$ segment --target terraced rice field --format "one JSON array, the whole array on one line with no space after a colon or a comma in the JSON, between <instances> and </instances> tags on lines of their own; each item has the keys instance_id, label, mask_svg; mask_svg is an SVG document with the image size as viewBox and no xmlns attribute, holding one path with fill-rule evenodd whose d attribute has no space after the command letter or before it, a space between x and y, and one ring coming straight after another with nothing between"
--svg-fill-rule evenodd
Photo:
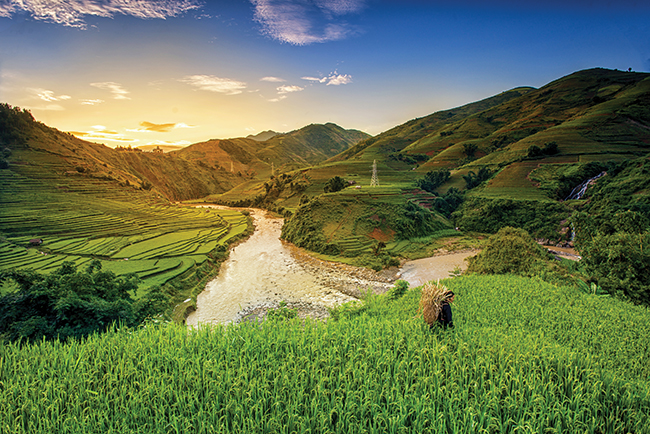
<instances>
[{"instance_id":1,"label":"terraced rice field","mask_svg":"<svg viewBox=\"0 0 650 434\"><path fill-rule=\"evenodd\" d=\"M1 170L0 178L0 269L19 268L32 268L41 272L50 272L66 261L73 261L78 267L95 259L101 260L104 268L118 274L135 273L144 280L142 287L164 284L197 264L205 262L210 253L247 229L247 217L236 211L188 207L169 204L152 193L119 186L106 181L72 176L66 177L47 176L31 177L24 169L19 173L9 170ZM30 245L31 239L42 239L42 245Z\"/></svg>"}]
</instances>

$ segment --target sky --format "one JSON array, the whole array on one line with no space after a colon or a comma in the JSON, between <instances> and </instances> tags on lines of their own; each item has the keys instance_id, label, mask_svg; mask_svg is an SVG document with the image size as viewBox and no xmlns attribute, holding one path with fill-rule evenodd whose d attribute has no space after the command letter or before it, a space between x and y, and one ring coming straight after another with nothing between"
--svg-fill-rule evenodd
<instances>
[{"instance_id":1,"label":"sky","mask_svg":"<svg viewBox=\"0 0 650 434\"><path fill-rule=\"evenodd\" d=\"M415 118L483 99L519 86L539 87L576 71L595 67L650 72L650 3L646 0L550 0L535 2L508 0L216 0L0 0L0 102L29 109L38 121L84 139L113 147L157 144L186 145L207 140L249 136L268 130L287 132L312 124L331 122L374 135Z\"/></svg>"}]
</instances>

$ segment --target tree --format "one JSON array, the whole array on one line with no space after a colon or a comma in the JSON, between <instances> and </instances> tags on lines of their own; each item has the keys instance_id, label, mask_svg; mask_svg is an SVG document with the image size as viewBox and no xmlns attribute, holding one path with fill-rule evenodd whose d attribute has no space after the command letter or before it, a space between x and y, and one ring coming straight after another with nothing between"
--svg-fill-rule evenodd
<instances>
[{"instance_id":1,"label":"tree","mask_svg":"<svg viewBox=\"0 0 650 434\"><path fill-rule=\"evenodd\" d=\"M426 173L424 178L420 180L416 181L416 185L423 190L427 191L431 193L435 193L435 190L449 179L452 173L447 169L437 169Z\"/></svg>"},{"instance_id":2,"label":"tree","mask_svg":"<svg viewBox=\"0 0 650 434\"><path fill-rule=\"evenodd\" d=\"M466 183L466 187L468 190L476 187L485 181L489 179L492 175L492 171L487 167L483 167L476 173L471 171L466 175L462 176Z\"/></svg>"},{"instance_id":3,"label":"tree","mask_svg":"<svg viewBox=\"0 0 650 434\"><path fill-rule=\"evenodd\" d=\"M128 326L138 324L145 316L153 313L155 309L162 309L163 303L159 293L151 293L137 302L132 297L138 287L139 279L135 274L117 276L109 271L102 271L100 262L94 259L84 271L79 272L72 262L63 263L61 267L49 275L42 275L30 270L10 270L0 272L0 281L13 280L19 289L0 298L0 335L9 340L25 339L30 341L59 338L64 340L73 337L83 337L95 332L105 331L111 324L120 323Z\"/></svg>"},{"instance_id":4,"label":"tree","mask_svg":"<svg viewBox=\"0 0 650 434\"><path fill-rule=\"evenodd\" d=\"M594 218L584 213L578 213L572 217L572 224L576 232L575 242L585 267L591 278L596 281L598 285L611 294L619 297L628 299L635 303L650 305L650 234L647 217L635 212L628 211L615 214L613 218L598 225Z\"/></svg>"},{"instance_id":5,"label":"tree","mask_svg":"<svg viewBox=\"0 0 650 434\"><path fill-rule=\"evenodd\" d=\"M329 179L324 187L324 193L337 192L343 190L348 184L343 178L339 176L334 177Z\"/></svg>"},{"instance_id":6,"label":"tree","mask_svg":"<svg viewBox=\"0 0 650 434\"><path fill-rule=\"evenodd\" d=\"M465 143L463 145L463 149L465 154L468 158L472 158L476 155L475 154L478 149L478 145L474 143Z\"/></svg>"},{"instance_id":7,"label":"tree","mask_svg":"<svg viewBox=\"0 0 650 434\"><path fill-rule=\"evenodd\" d=\"M468 273L489 274L515 274L527 276L533 276L545 268L546 253L525 230L511 227L504 227L489 238L487 243L479 254L469 259Z\"/></svg>"}]
</instances>

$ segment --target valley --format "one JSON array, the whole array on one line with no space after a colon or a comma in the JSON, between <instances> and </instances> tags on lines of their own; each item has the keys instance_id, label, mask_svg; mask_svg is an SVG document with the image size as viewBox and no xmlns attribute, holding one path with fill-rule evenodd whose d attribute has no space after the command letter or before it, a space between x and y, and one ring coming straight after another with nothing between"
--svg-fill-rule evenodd
<instances>
[{"instance_id":1,"label":"valley","mask_svg":"<svg viewBox=\"0 0 650 434\"><path fill-rule=\"evenodd\" d=\"M649 331L650 327L650 74L594 69L570 74L540 88L519 87L474 103L414 119L373 137L331 124L315 124L284 134L268 131L253 137L209 140L165 153L91 144L38 122L28 110L0 104L0 385L0 430L19 433L100 432L537 432L650 433ZM455 292L453 328L430 327L423 316L423 292L434 284ZM581 256L578 262L540 248L541 242L558 251L568 246ZM591 180L580 196L569 197L573 189Z\"/></svg>"}]
</instances>

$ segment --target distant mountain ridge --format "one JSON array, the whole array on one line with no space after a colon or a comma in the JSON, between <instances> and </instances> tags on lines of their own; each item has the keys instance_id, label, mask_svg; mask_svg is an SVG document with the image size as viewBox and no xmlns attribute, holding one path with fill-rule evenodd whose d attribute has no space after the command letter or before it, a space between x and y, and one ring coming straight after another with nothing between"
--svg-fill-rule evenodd
<instances>
[{"instance_id":1,"label":"distant mountain ridge","mask_svg":"<svg viewBox=\"0 0 650 434\"><path fill-rule=\"evenodd\" d=\"M190 161L201 161L206 164L233 172L245 173L251 176L269 176L272 168L281 171L287 171L307 167L324 161L371 136L358 130L347 130L333 123L325 124L312 124L297 130L282 134L276 132L269 140L263 141L251 138L216 139L194 144L173 153Z\"/></svg>"},{"instance_id":2,"label":"distant mountain ridge","mask_svg":"<svg viewBox=\"0 0 650 434\"><path fill-rule=\"evenodd\" d=\"M165 153L145 152L140 148L121 148L113 149L103 145L85 141L35 121L30 113L3 103L0 108L0 147L6 147L11 155L7 163L10 169L36 178L59 179L71 175L146 190L154 190L171 201L194 199L226 192L238 185L258 177L265 179L271 174L271 170L288 170L305 167L322 161L351 146L368 135L355 130L346 130L334 124L313 125L282 135L275 134L268 142L245 138L208 141ZM166 147L153 145L152 150L158 148L164 151Z\"/></svg>"},{"instance_id":3,"label":"distant mountain ridge","mask_svg":"<svg viewBox=\"0 0 650 434\"><path fill-rule=\"evenodd\" d=\"M282 133L279 133L271 130L267 130L259 133L255 135L249 135L245 138L250 139L252 139L258 141L266 141Z\"/></svg>"}]
</instances>

